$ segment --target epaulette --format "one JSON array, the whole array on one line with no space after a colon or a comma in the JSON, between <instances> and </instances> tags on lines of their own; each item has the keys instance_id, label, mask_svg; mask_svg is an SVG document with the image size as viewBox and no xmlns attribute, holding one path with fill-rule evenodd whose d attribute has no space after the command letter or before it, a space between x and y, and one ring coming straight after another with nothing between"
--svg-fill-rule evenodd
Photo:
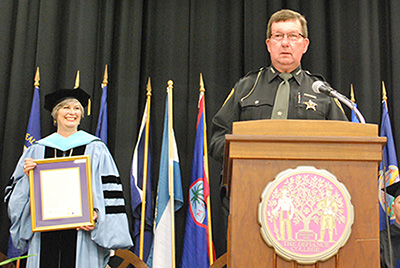
<instances>
[{"instance_id":1,"label":"epaulette","mask_svg":"<svg viewBox=\"0 0 400 268\"><path fill-rule=\"evenodd\" d=\"M264 70L264 67L260 68L257 72L257 76L255 81L251 89L245 96L241 98L241 102L242 101L247 98L247 97L251 95L251 94L255 88L259 80L261 74Z\"/></svg>"},{"instance_id":2,"label":"epaulette","mask_svg":"<svg viewBox=\"0 0 400 268\"><path fill-rule=\"evenodd\" d=\"M261 71L265 69L265 67L262 67L257 70L253 70L248 72L244 77L251 76L249 75L256 74Z\"/></svg>"},{"instance_id":3,"label":"epaulette","mask_svg":"<svg viewBox=\"0 0 400 268\"><path fill-rule=\"evenodd\" d=\"M304 73L310 76L317 78L317 80L326 81L326 80L323 75L319 74L313 74L307 70L304 70Z\"/></svg>"},{"instance_id":4,"label":"epaulette","mask_svg":"<svg viewBox=\"0 0 400 268\"><path fill-rule=\"evenodd\" d=\"M251 75L257 74L257 76L252 88L248 94L240 100L242 100L249 96L255 87L261 74L264 69L265 71L265 67L262 67L257 70L255 70L248 72L244 77L240 78L243 79ZM235 91L235 87L234 89L233 87L231 91L225 100L222 106L224 106L228 100L232 97Z\"/></svg>"},{"instance_id":5,"label":"epaulette","mask_svg":"<svg viewBox=\"0 0 400 268\"><path fill-rule=\"evenodd\" d=\"M240 79L243 79L253 74L259 73L265 68L263 67L258 70L254 70L249 72L243 77ZM226 98L222 105L222 107L224 106L233 95L235 92L235 88L232 88L231 92L229 94Z\"/></svg>"}]
</instances>

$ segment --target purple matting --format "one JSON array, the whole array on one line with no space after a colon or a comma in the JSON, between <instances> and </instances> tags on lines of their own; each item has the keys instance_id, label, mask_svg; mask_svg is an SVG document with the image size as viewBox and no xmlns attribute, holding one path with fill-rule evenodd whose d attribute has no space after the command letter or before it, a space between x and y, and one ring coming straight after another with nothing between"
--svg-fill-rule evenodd
<instances>
[{"instance_id":1,"label":"purple matting","mask_svg":"<svg viewBox=\"0 0 400 268\"><path fill-rule=\"evenodd\" d=\"M88 188L86 168L86 161L79 161L73 162L77 159L72 159L74 160L69 161L46 163L38 164L34 170L33 169L34 187L36 228L48 227L62 225L66 225L78 223L88 222L90 221ZM82 212L82 216L64 218L43 220L42 202L41 187L41 180L40 171L45 170L73 168L75 167L79 167L80 183L81 190Z\"/></svg>"}]
</instances>

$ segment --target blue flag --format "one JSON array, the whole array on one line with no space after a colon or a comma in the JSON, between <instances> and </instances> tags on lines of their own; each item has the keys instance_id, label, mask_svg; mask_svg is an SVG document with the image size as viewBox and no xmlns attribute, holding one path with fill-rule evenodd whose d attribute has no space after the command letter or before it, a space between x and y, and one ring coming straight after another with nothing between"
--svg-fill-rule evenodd
<instances>
[{"instance_id":1,"label":"blue flag","mask_svg":"<svg viewBox=\"0 0 400 268\"><path fill-rule=\"evenodd\" d=\"M171 203L169 189L169 174L170 168L173 168L172 178L174 186L174 211L179 210L183 204L183 197L179 161L177 148L173 130L169 132L168 123L168 100L166 104L164 126L162 143L159 176L154 225L154 232L153 247L147 264L149 267L160 268L172 268L172 258L176 258L172 254L172 250L175 246L172 242L172 229L174 226L171 222ZM173 158L170 159L169 154L170 148L172 151ZM172 148L169 147L171 143Z\"/></svg>"},{"instance_id":2,"label":"blue flag","mask_svg":"<svg viewBox=\"0 0 400 268\"><path fill-rule=\"evenodd\" d=\"M24 151L38 140L41 139L40 113L40 100L39 87L34 87L34 93L31 108L25 139L24 146ZM9 239L7 256L9 259L20 256L28 251L28 247L22 252L21 252L13 246L11 237L10 235Z\"/></svg>"},{"instance_id":3,"label":"blue flag","mask_svg":"<svg viewBox=\"0 0 400 268\"><path fill-rule=\"evenodd\" d=\"M357 105L355 100L354 93L353 85L351 83L351 91L350 89L351 100L354 105L354 106L357 110ZM358 118L356 114L352 108L351 115L351 121L356 123L360 123Z\"/></svg>"},{"instance_id":4,"label":"blue flag","mask_svg":"<svg viewBox=\"0 0 400 268\"><path fill-rule=\"evenodd\" d=\"M188 198L188 209L187 213L181 268L206 268L210 267L210 258L214 259L214 254L211 229L209 225L210 221L208 213L211 207L209 202L210 190L208 176L207 152L205 150L207 141L205 133L205 121L204 94L201 93L200 98L197 122L195 143L190 184Z\"/></svg>"},{"instance_id":5,"label":"blue flag","mask_svg":"<svg viewBox=\"0 0 400 268\"><path fill-rule=\"evenodd\" d=\"M34 144L37 140L41 139L41 135L40 116L40 100L39 87L35 87L34 89L34 93L30 114L25 141L24 146L24 150L26 150L30 145Z\"/></svg>"},{"instance_id":6,"label":"blue flag","mask_svg":"<svg viewBox=\"0 0 400 268\"><path fill-rule=\"evenodd\" d=\"M360 123L359 120L353 110L352 109L351 116L351 121L356 123ZM354 105L357 109L357 104L355 103L354 104Z\"/></svg>"},{"instance_id":7,"label":"blue flag","mask_svg":"<svg viewBox=\"0 0 400 268\"><path fill-rule=\"evenodd\" d=\"M107 127L108 129L107 120L107 85L106 85L102 87L102 95L101 100L100 109L97 126L96 131L96 136L100 138L103 142L107 144Z\"/></svg>"},{"instance_id":8,"label":"blue flag","mask_svg":"<svg viewBox=\"0 0 400 268\"><path fill-rule=\"evenodd\" d=\"M134 248L133 252L138 256L140 251L140 237L141 225L142 205L142 201L144 194L144 168L145 161L147 166L147 173L146 178L147 178L145 195L146 199L143 247L143 261L146 262L151 248L153 236L153 208L152 203L151 162L151 154L150 150L151 146L150 116L150 112L147 105L146 106L139 131L138 140L134 152L132 161L130 182L131 188L131 202L133 217L133 230ZM149 128L146 136L146 129L147 121Z\"/></svg>"},{"instance_id":9,"label":"blue flag","mask_svg":"<svg viewBox=\"0 0 400 268\"><path fill-rule=\"evenodd\" d=\"M383 149L382 161L379 166L379 187L380 189L384 188L384 182L388 186L395 182L399 181L399 173L396 154L395 147L389 115L385 99L382 103L382 115L380 133L380 137L387 137L387 142ZM393 202L394 198L386 193L386 203L385 200L385 193L381 190L379 197L379 202L380 230L386 229L386 220L389 220L389 224L392 224L395 220L391 206Z\"/></svg>"}]
</instances>

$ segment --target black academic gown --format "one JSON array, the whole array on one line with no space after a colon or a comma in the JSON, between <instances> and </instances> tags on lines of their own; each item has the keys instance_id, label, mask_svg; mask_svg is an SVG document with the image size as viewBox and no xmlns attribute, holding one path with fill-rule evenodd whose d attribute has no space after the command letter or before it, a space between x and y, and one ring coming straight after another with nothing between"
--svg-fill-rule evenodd
<instances>
[{"instance_id":1,"label":"black academic gown","mask_svg":"<svg viewBox=\"0 0 400 268\"><path fill-rule=\"evenodd\" d=\"M390 226L390 236L391 238L393 265L390 265L390 261L388 236L388 232L386 229L381 231L380 234L380 250L381 268L395 268L397 263L400 258L400 224L396 223L395 223L391 225Z\"/></svg>"}]
</instances>

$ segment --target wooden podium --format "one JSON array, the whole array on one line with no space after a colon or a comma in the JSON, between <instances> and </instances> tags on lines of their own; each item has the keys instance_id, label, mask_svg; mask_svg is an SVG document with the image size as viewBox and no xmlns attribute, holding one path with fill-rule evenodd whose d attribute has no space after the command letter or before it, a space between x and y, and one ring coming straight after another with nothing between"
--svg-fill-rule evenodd
<instances>
[{"instance_id":1,"label":"wooden podium","mask_svg":"<svg viewBox=\"0 0 400 268\"><path fill-rule=\"evenodd\" d=\"M378 166L381 160L382 150L387 138L378 137L378 126L371 124L362 124L338 121L288 120L258 120L252 121L237 122L233 124L233 134L226 136L224 176L230 198L230 211L228 233L228 268L261 267L316 267L320 268L337 267L343 268L350 267L380 267L378 200ZM338 254L323 262L318 262L311 265L301 265L294 261L287 261L276 255L274 250L265 243L260 233L260 226L258 222L258 207L263 189L281 171L300 166L312 166L318 169L324 169L334 174L340 182L344 184L351 196L351 201L354 207L354 222L348 242L339 250Z\"/></svg>"}]
</instances>

